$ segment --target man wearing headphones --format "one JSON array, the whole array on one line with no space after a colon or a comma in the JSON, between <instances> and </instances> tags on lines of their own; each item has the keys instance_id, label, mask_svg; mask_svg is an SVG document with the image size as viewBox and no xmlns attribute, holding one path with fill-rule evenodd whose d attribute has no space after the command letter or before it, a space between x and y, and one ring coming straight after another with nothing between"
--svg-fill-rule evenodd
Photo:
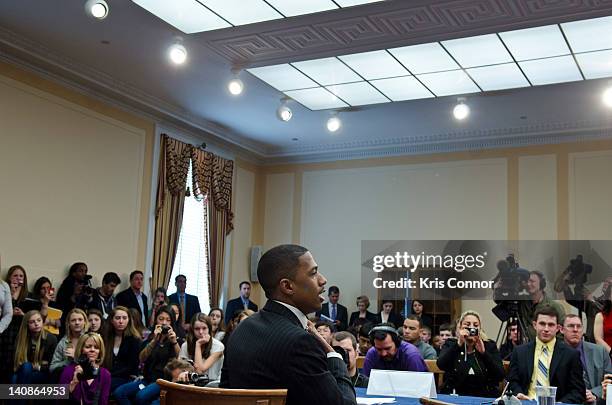
<instances>
[{"instance_id":1,"label":"man wearing headphones","mask_svg":"<svg viewBox=\"0 0 612 405\"><path fill-rule=\"evenodd\" d=\"M520 310L520 317L527 330L526 331L529 341L534 341L536 334L533 325L534 315L537 310L547 305L551 306L558 312L561 323L565 316L565 310L558 302L548 297L545 291L546 285L546 280L542 272L536 271L531 271L527 285L527 290L530 296L530 299L525 301L521 301Z\"/></svg>"},{"instance_id":2,"label":"man wearing headphones","mask_svg":"<svg viewBox=\"0 0 612 405\"><path fill-rule=\"evenodd\" d=\"M393 324L385 323L376 326L371 330L369 335L373 347L367 352L363 368L363 374L369 377L371 369L393 370L404 371L419 371L424 372L428 371L424 361L418 349L413 345L402 340Z\"/></svg>"}]
</instances>

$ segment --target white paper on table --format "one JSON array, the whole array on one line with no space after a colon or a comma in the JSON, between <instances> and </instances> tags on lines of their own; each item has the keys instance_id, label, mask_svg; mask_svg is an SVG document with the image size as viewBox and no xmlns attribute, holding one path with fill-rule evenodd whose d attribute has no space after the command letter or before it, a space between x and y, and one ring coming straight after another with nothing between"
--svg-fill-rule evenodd
<instances>
[{"instance_id":1,"label":"white paper on table","mask_svg":"<svg viewBox=\"0 0 612 405\"><path fill-rule=\"evenodd\" d=\"M612 405L612 384L608 384L606 387L606 405Z\"/></svg>"},{"instance_id":2,"label":"white paper on table","mask_svg":"<svg viewBox=\"0 0 612 405\"><path fill-rule=\"evenodd\" d=\"M357 396L356 401L358 405L370 405L379 404L394 403L396 402L395 398L372 398L362 397L358 397Z\"/></svg>"},{"instance_id":3,"label":"white paper on table","mask_svg":"<svg viewBox=\"0 0 612 405\"><path fill-rule=\"evenodd\" d=\"M380 395L398 397L411 397L418 398L422 397L437 398L435 382L433 373L427 372L398 371L390 370L382 370L372 369L370 375L368 384L367 395Z\"/></svg>"}]
</instances>

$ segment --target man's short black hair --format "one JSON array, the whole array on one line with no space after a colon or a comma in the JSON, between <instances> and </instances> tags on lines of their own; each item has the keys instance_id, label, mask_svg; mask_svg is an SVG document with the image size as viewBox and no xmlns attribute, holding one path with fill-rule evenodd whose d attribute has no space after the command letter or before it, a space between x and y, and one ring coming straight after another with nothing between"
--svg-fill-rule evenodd
<instances>
[{"instance_id":1,"label":"man's short black hair","mask_svg":"<svg viewBox=\"0 0 612 405\"><path fill-rule=\"evenodd\" d=\"M334 327L330 322L322 320L321 320L315 323L315 329L317 329L321 326L325 326L329 328L330 330L330 332L335 332L335 328Z\"/></svg>"},{"instance_id":2,"label":"man's short black hair","mask_svg":"<svg viewBox=\"0 0 612 405\"><path fill-rule=\"evenodd\" d=\"M405 320L409 320L418 321L419 327L421 329L423 328L423 324L421 319L415 315L413 314L405 318Z\"/></svg>"},{"instance_id":3,"label":"man's short black hair","mask_svg":"<svg viewBox=\"0 0 612 405\"><path fill-rule=\"evenodd\" d=\"M337 294L341 293L340 292L338 287L336 286L330 286L328 290L328 295Z\"/></svg>"},{"instance_id":4,"label":"man's short black hair","mask_svg":"<svg viewBox=\"0 0 612 405\"><path fill-rule=\"evenodd\" d=\"M541 306L535 311L534 315L533 320L537 322L538 316L541 315L555 317L556 319L557 324L562 324L562 320L561 320L558 312L553 306L546 304Z\"/></svg>"},{"instance_id":5,"label":"man's short black hair","mask_svg":"<svg viewBox=\"0 0 612 405\"><path fill-rule=\"evenodd\" d=\"M250 286L251 286L251 283L248 281L242 281L239 285L239 289L241 289L244 284L246 284Z\"/></svg>"},{"instance_id":6,"label":"man's short black hair","mask_svg":"<svg viewBox=\"0 0 612 405\"><path fill-rule=\"evenodd\" d=\"M175 282L178 281L179 278L184 278L186 282L187 279L185 275L181 274L177 275L175 278Z\"/></svg>"},{"instance_id":7,"label":"man's short black hair","mask_svg":"<svg viewBox=\"0 0 612 405\"><path fill-rule=\"evenodd\" d=\"M363 324L359 330L358 335L358 337L365 337L369 339L369 334L371 330L374 326L374 324L370 322L367 322Z\"/></svg>"},{"instance_id":8,"label":"man's short black hair","mask_svg":"<svg viewBox=\"0 0 612 405\"><path fill-rule=\"evenodd\" d=\"M280 280L285 278L294 280L300 262L299 258L309 250L299 245L286 244L277 246L265 252L259 261L257 271L258 279L264 291L267 298L271 298L279 284Z\"/></svg>"},{"instance_id":9,"label":"man's short black hair","mask_svg":"<svg viewBox=\"0 0 612 405\"><path fill-rule=\"evenodd\" d=\"M442 330L447 330L451 332L452 334L452 327L449 323L445 323L439 326L439 332L444 331Z\"/></svg>"},{"instance_id":10,"label":"man's short black hair","mask_svg":"<svg viewBox=\"0 0 612 405\"><path fill-rule=\"evenodd\" d=\"M139 274L143 276L144 278L144 275L142 271L138 270L135 270L130 273L129 280L132 281L135 276Z\"/></svg>"},{"instance_id":11,"label":"man's short black hair","mask_svg":"<svg viewBox=\"0 0 612 405\"><path fill-rule=\"evenodd\" d=\"M108 284L113 283L119 285L121 282L120 277L114 272L106 272L103 277L102 284Z\"/></svg>"}]
</instances>

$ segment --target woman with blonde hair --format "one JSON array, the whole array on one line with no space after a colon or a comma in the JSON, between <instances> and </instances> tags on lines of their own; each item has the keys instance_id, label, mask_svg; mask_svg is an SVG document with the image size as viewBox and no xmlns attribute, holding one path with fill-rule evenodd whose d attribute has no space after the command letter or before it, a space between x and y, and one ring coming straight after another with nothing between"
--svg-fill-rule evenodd
<instances>
[{"instance_id":1,"label":"woman with blonde hair","mask_svg":"<svg viewBox=\"0 0 612 405\"><path fill-rule=\"evenodd\" d=\"M356 298L356 304L358 311L351 313L349 322L349 326L357 328L357 330L362 326L367 323L377 323L377 315L369 311L370 302L368 296L363 295Z\"/></svg>"},{"instance_id":2,"label":"woman with blonde hair","mask_svg":"<svg viewBox=\"0 0 612 405\"><path fill-rule=\"evenodd\" d=\"M62 372L62 369L73 361L75 357L75 348L80 337L88 330L89 324L86 313L82 310L74 307L67 315L65 319L67 323L65 336L58 343L50 366L50 370L54 377L53 380L57 381L57 380Z\"/></svg>"},{"instance_id":3,"label":"woman with blonde hair","mask_svg":"<svg viewBox=\"0 0 612 405\"><path fill-rule=\"evenodd\" d=\"M49 378L49 367L57 342L56 337L52 334L46 332L43 328L43 318L39 311L34 310L26 313L23 318L16 340L14 358L14 370L13 383L26 384L47 383Z\"/></svg>"},{"instance_id":4,"label":"woman with blonde hair","mask_svg":"<svg viewBox=\"0 0 612 405\"><path fill-rule=\"evenodd\" d=\"M476 311L468 310L462 314L457 323L456 338L449 338L443 346L437 361L438 367L444 371L444 383L441 392L446 394L455 393L460 395L495 398L499 396L499 384L503 379L505 375L501 358L495 342L488 339L482 327L480 316Z\"/></svg>"},{"instance_id":5,"label":"woman with blonde hair","mask_svg":"<svg viewBox=\"0 0 612 405\"><path fill-rule=\"evenodd\" d=\"M78 339L75 350L77 356L74 361L64 368L61 376L59 380L59 384L69 384L69 399L73 402L85 405L93 404L104 405L108 404L110 392L111 376L109 371L101 366L105 356L105 349L102 337L97 333L91 332L83 335Z\"/></svg>"}]
</instances>

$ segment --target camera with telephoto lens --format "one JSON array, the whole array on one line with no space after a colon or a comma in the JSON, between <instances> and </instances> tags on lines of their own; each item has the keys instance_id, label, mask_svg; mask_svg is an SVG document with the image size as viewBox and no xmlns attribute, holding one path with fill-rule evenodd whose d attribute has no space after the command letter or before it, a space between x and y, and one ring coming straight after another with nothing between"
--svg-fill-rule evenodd
<instances>
[{"instance_id":1,"label":"camera with telephoto lens","mask_svg":"<svg viewBox=\"0 0 612 405\"><path fill-rule=\"evenodd\" d=\"M78 358L77 363L83 370L83 372L77 375L78 380L81 381L85 380L94 379L99 373L99 368L94 368L86 355L83 354Z\"/></svg>"},{"instance_id":2,"label":"camera with telephoto lens","mask_svg":"<svg viewBox=\"0 0 612 405\"><path fill-rule=\"evenodd\" d=\"M162 335L166 335L168 334L170 330L170 326L164 325L161 328L161 333Z\"/></svg>"},{"instance_id":3,"label":"camera with telephoto lens","mask_svg":"<svg viewBox=\"0 0 612 405\"><path fill-rule=\"evenodd\" d=\"M469 336L478 336L479 334L479 329L474 327L470 327L468 328L467 328Z\"/></svg>"},{"instance_id":4,"label":"camera with telephoto lens","mask_svg":"<svg viewBox=\"0 0 612 405\"><path fill-rule=\"evenodd\" d=\"M197 386L202 387L206 386L210 381L210 380L207 374L199 374L195 372L191 372L188 374L189 384L193 384Z\"/></svg>"}]
</instances>

